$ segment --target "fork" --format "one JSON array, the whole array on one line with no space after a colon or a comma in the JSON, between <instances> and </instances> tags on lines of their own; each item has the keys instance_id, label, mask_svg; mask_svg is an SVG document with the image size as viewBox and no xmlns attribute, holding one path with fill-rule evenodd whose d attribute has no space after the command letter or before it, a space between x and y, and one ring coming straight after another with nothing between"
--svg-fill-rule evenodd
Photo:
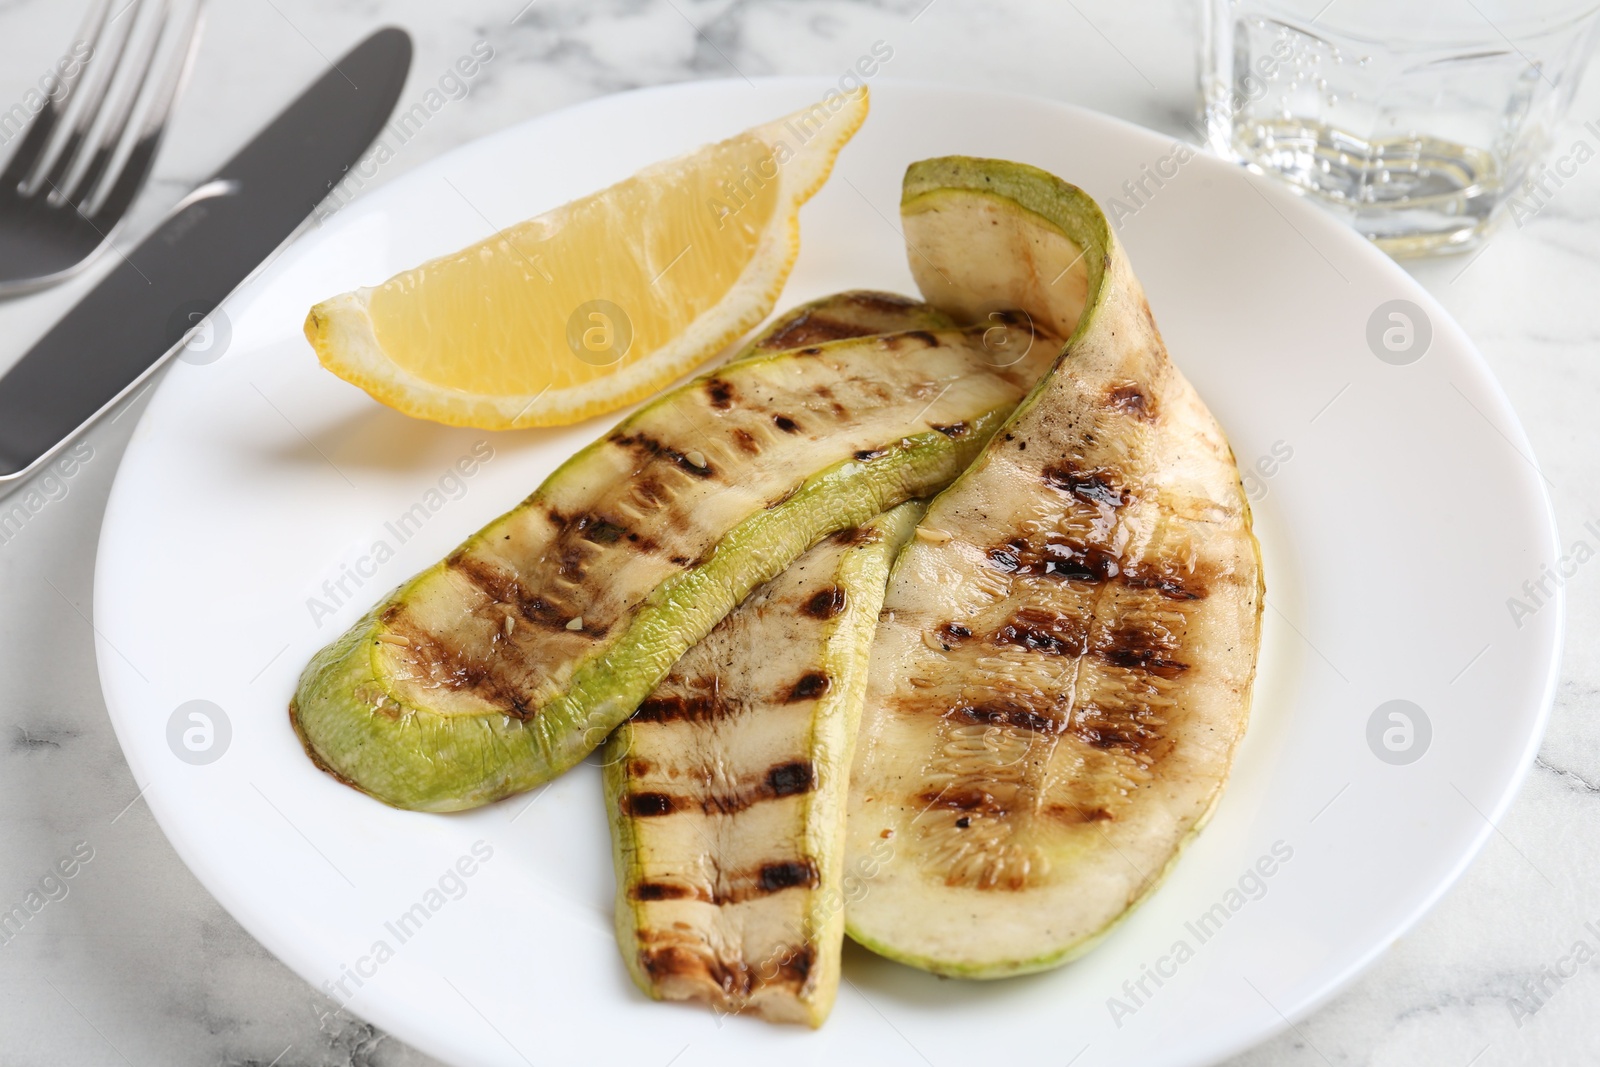
<instances>
[{"instance_id":1,"label":"fork","mask_svg":"<svg viewBox=\"0 0 1600 1067\"><path fill-rule=\"evenodd\" d=\"M47 93L29 95L43 100L0 178L0 297L36 290L61 280L87 264L108 242L145 182L198 42L203 0L192 0L175 14L173 0L94 0L70 52L56 67L56 79ZM0 123L13 122L30 108L25 100L5 112L0 104Z\"/></svg>"}]
</instances>

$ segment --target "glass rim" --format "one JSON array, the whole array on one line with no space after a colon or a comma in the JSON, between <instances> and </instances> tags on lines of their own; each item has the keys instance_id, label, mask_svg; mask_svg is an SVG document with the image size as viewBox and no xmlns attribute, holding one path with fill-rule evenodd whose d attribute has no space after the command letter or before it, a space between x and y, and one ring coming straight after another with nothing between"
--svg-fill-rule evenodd
<instances>
[{"instance_id":1,"label":"glass rim","mask_svg":"<svg viewBox=\"0 0 1600 1067\"><path fill-rule=\"evenodd\" d=\"M1374 37L1371 30L1361 31L1343 28L1337 22L1321 23L1323 15L1339 6L1339 0L1330 0L1321 10L1308 18L1287 9L1290 5L1281 0L1247 0L1257 13L1266 13L1291 25L1296 31L1327 40L1330 36L1391 52L1404 52L1445 49L1490 48L1499 51L1510 47L1514 52L1519 42L1567 32L1581 33L1580 26L1595 19L1600 12L1600 0L1593 0L1573 6L1571 13L1562 15L1545 24L1492 22L1485 15L1482 35L1449 35L1433 39L1410 36ZM1229 13L1235 18L1253 12L1234 9L1239 0L1207 0L1234 10Z\"/></svg>"}]
</instances>

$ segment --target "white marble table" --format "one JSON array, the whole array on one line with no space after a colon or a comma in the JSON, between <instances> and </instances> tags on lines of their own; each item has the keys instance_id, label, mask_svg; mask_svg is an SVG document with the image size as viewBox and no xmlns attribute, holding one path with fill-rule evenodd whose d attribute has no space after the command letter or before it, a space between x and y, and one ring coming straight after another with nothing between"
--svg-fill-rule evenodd
<instances>
[{"instance_id":1,"label":"white marble table","mask_svg":"<svg viewBox=\"0 0 1600 1067\"><path fill-rule=\"evenodd\" d=\"M0 544L0 900L19 898L75 846L93 855L21 935L0 945L0 1064L367 1065L432 1062L332 1004L270 956L202 889L175 855L143 804L108 724L97 683L89 610L96 540L108 487L138 412L138 406L88 436L94 454L22 531ZM533 0L213 0L203 49L151 184L129 230L136 235L344 49L381 21L410 28L419 47L407 95L415 95L480 39L496 51L467 98L449 103L375 178L380 183L467 139L598 94L687 78L841 71L877 39L894 47L885 74L1015 90L1073 102L1181 136L1193 110L1195 14L1190 0ZM1600 978L1593 963L1563 982L1544 977L1600 917L1600 564L1572 578L1565 670L1547 740L1523 791L1483 853L1441 905L1342 995L1268 1044L1234 1061L1237 1065L1569 1065L1600 1063ZM1428 262L1411 268L1474 336L1518 407L1551 482L1565 542L1593 538L1582 526L1600 517L1600 311L1600 169L1582 171L1524 228L1506 228L1477 260ZM71 37L86 0L0 0L0 106L18 99ZM81 283L0 306L0 366L8 365L84 287ZM1581 91L1564 145L1600 114L1600 77Z\"/></svg>"}]
</instances>

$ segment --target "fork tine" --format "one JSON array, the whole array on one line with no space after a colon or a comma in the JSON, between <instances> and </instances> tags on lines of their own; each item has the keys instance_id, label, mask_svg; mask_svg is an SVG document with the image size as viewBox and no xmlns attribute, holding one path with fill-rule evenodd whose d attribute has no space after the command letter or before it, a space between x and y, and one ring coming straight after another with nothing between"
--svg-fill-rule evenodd
<instances>
[{"instance_id":1,"label":"fork tine","mask_svg":"<svg viewBox=\"0 0 1600 1067\"><path fill-rule=\"evenodd\" d=\"M5 170L0 176L0 189L13 189L22 184L24 177L33 167L50 141L60 119L65 101L60 105L54 100L49 100L29 125L26 136L11 157Z\"/></svg>"},{"instance_id":2,"label":"fork tine","mask_svg":"<svg viewBox=\"0 0 1600 1067\"><path fill-rule=\"evenodd\" d=\"M97 54L92 57L90 69L85 72L87 80L67 111L68 131L65 137L58 137L24 181L21 190L24 195L32 195L44 184L58 186L74 159L81 144L97 116L106 93L116 78L122 57L132 33L143 0L129 0L128 4L104 24L109 26L131 11L133 16L117 36L104 63L94 62L100 58Z\"/></svg>"},{"instance_id":3,"label":"fork tine","mask_svg":"<svg viewBox=\"0 0 1600 1067\"><path fill-rule=\"evenodd\" d=\"M117 164L109 168L99 184L85 199L83 210L90 217L115 222L142 186L167 125L176 100L187 77L196 52L203 20L203 0L195 0L189 6L183 22L174 37L174 44L162 79L143 110L125 157Z\"/></svg>"},{"instance_id":4,"label":"fork tine","mask_svg":"<svg viewBox=\"0 0 1600 1067\"><path fill-rule=\"evenodd\" d=\"M79 191L94 192L102 175L122 144L131 117L150 77L163 38L170 9L170 0L155 0L158 6L144 41L121 66L127 73L122 77L123 85L91 129L91 135L67 170L58 188L51 191L52 202L59 205L76 199Z\"/></svg>"},{"instance_id":5,"label":"fork tine","mask_svg":"<svg viewBox=\"0 0 1600 1067\"><path fill-rule=\"evenodd\" d=\"M13 153L0 177L0 188L13 189L22 183L24 177L37 161L54 134L60 121L71 101L73 90L83 77L110 9L111 0L94 0L74 39L71 51L75 53L81 44L90 50L79 62L72 76L61 78L62 88L59 95L47 97L45 105L29 126L26 137Z\"/></svg>"}]
</instances>

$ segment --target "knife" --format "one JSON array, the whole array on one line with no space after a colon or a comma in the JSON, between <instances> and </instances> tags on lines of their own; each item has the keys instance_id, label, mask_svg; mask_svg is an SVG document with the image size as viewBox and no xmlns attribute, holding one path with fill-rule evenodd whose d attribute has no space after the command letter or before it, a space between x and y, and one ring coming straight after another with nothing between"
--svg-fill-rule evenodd
<instances>
[{"instance_id":1,"label":"knife","mask_svg":"<svg viewBox=\"0 0 1600 1067\"><path fill-rule=\"evenodd\" d=\"M183 199L160 224L0 379L0 496L49 462L73 437L130 392L187 342L211 312L294 234L373 142L393 111L411 64L412 40L403 30L385 27L352 49L208 180Z\"/></svg>"}]
</instances>

